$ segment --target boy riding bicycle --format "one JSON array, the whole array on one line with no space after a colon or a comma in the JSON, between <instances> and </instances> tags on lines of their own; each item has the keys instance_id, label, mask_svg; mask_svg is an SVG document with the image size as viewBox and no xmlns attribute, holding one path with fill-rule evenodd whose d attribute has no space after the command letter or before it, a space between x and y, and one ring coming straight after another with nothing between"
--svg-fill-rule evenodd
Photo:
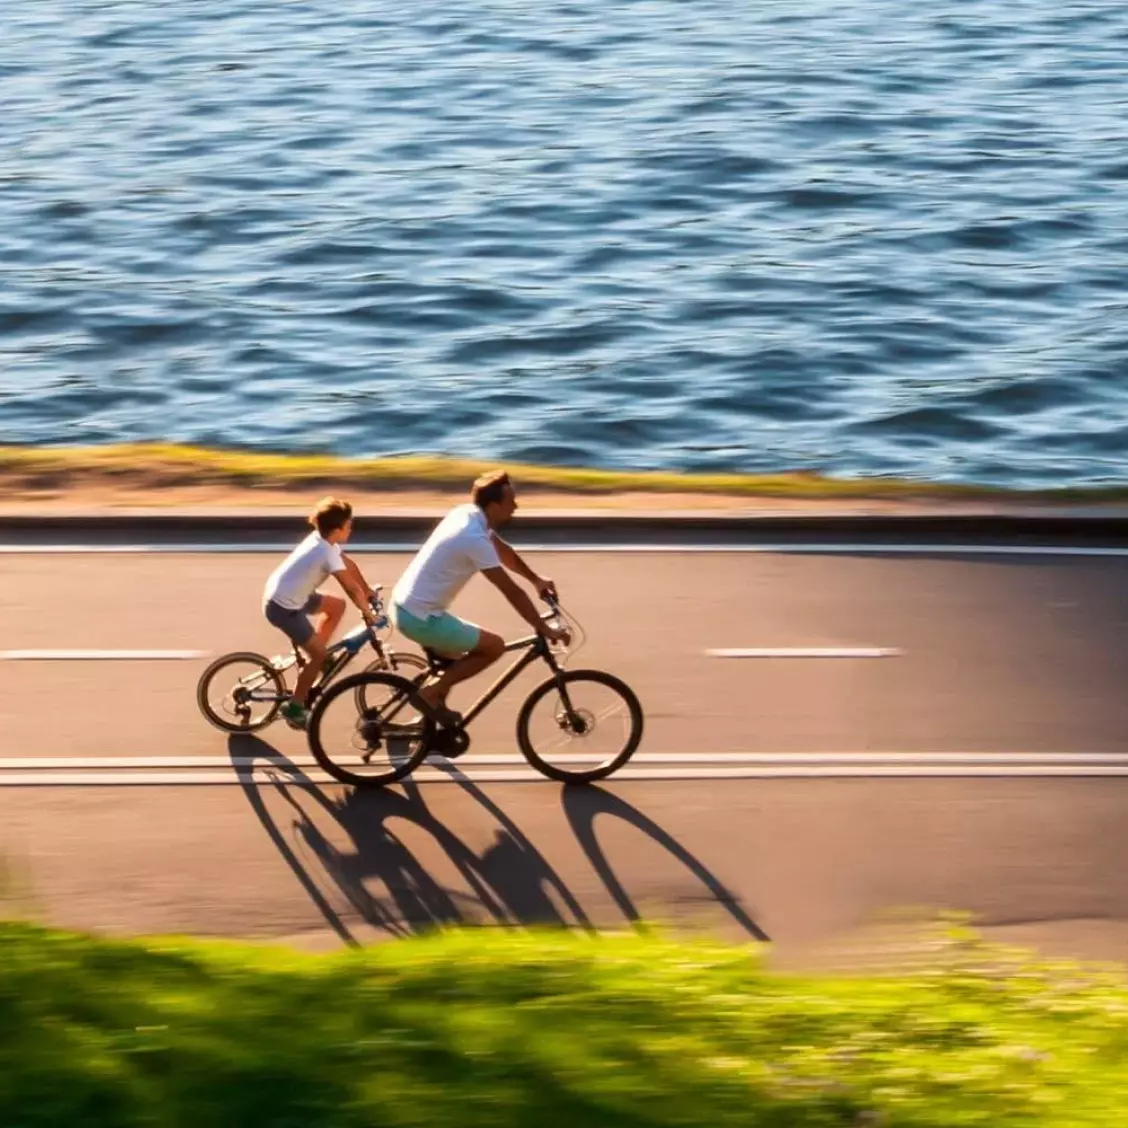
<instances>
[{"instance_id":1,"label":"boy riding bicycle","mask_svg":"<svg viewBox=\"0 0 1128 1128\"><path fill-rule=\"evenodd\" d=\"M306 704L309 692L322 668L328 646L345 610L345 601L338 596L320 593L318 589L331 574L370 624L375 619L369 601L374 593L354 561L344 554L341 547L349 540L353 525L353 513L350 503L327 496L319 501L307 520L314 529L271 574L266 583L263 598L263 608L266 619L307 655L308 661L301 670L292 697L282 708L282 716L292 728L305 728L308 718Z\"/></svg>"}]
</instances>

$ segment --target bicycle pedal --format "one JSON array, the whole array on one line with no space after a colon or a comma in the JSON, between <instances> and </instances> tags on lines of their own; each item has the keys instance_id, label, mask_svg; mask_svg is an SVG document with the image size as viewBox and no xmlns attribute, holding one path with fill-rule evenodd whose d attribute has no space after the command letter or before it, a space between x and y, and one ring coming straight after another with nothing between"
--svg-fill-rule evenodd
<instances>
[{"instance_id":1,"label":"bicycle pedal","mask_svg":"<svg viewBox=\"0 0 1128 1128\"><path fill-rule=\"evenodd\" d=\"M448 759L455 759L465 754L470 748L470 735L463 729L443 729L438 732L433 739L427 753L441 755Z\"/></svg>"}]
</instances>

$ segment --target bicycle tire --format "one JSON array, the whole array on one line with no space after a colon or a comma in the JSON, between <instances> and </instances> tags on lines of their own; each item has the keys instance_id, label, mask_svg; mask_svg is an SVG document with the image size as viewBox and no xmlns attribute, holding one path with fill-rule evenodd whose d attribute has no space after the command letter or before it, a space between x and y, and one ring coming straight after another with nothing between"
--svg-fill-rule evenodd
<instances>
[{"instance_id":1,"label":"bicycle tire","mask_svg":"<svg viewBox=\"0 0 1128 1128\"><path fill-rule=\"evenodd\" d=\"M606 672L595 670L573 670L551 677L533 689L523 704L517 719L517 738L519 747L528 762L538 771L549 778L565 783L576 784L593 782L611 775L629 761L641 742L644 724L642 708L633 690L622 680ZM631 722L630 732L626 743L619 753L593 768L582 770L566 770L543 759L533 746L529 731L529 727L533 711L542 699L562 684L575 684L584 682L598 683L618 694L627 705Z\"/></svg>"},{"instance_id":2,"label":"bicycle tire","mask_svg":"<svg viewBox=\"0 0 1128 1128\"><path fill-rule=\"evenodd\" d=\"M409 652L390 652L385 659L376 658L362 672L366 674L384 672L399 674L411 680L419 673L429 669L429 665L424 657ZM356 690L357 711L362 711L369 707L363 685ZM406 673L407 669L414 672Z\"/></svg>"},{"instance_id":3,"label":"bicycle tire","mask_svg":"<svg viewBox=\"0 0 1128 1128\"><path fill-rule=\"evenodd\" d=\"M240 662L259 666L266 679L270 681L279 697L283 697L287 692L284 680L266 657L255 652L231 652L216 659L205 669L197 684L197 703L202 715L215 727L228 733L243 733L261 730L273 722L277 717L282 705L282 700L274 702L262 717L252 723L237 723L222 716L213 709L207 692L214 678L226 667Z\"/></svg>"},{"instance_id":4,"label":"bicycle tire","mask_svg":"<svg viewBox=\"0 0 1128 1128\"><path fill-rule=\"evenodd\" d=\"M363 788L386 786L406 777L426 759L434 734L434 722L425 716L421 722L421 735L415 752L399 764L385 772L362 774L352 771L338 763L326 748L322 738L322 724L326 711L337 699L346 694L354 694L354 701L358 700L357 695L362 686L384 685L407 700L414 691L410 682L402 676L382 671L364 672L341 679L320 696L310 713L307 731L310 748L319 766L328 774L340 782ZM365 714L358 710L358 720Z\"/></svg>"}]
</instances>

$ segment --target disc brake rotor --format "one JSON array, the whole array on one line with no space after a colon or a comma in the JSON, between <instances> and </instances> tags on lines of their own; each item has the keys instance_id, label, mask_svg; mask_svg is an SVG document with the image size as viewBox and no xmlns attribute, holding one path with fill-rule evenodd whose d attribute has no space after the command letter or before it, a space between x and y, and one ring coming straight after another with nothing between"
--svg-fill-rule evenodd
<instances>
[{"instance_id":1,"label":"disc brake rotor","mask_svg":"<svg viewBox=\"0 0 1128 1128\"><path fill-rule=\"evenodd\" d=\"M563 732L579 736L586 736L595 728L595 717L591 711L583 709L574 709L570 715L566 712L562 711L557 714L555 719L558 726Z\"/></svg>"}]
</instances>

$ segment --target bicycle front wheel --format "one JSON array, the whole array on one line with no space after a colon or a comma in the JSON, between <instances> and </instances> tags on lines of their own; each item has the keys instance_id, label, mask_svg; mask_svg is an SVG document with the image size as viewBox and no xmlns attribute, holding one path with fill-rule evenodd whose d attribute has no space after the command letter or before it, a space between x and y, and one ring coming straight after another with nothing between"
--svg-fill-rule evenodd
<instances>
[{"instance_id":1,"label":"bicycle front wheel","mask_svg":"<svg viewBox=\"0 0 1128 1128\"><path fill-rule=\"evenodd\" d=\"M626 764L640 744L643 730L643 712L636 695L624 682L610 674L594 670L567 671L551 678L533 690L521 709L517 723L517 739L521 751L531 765L547 777L567 783L583 783L605 778Z\"/></svg>"},{"instance_id":2,"label":"bicycle front wheel","mask_svg":"<svg viewBox=\"0 0 1128 1128\"><path fill-rule=\"evenodd\" d=\"M227 732L250 732L264 728L275 719L286 697L286 688L282 676L264 656L251 652L237 652L222 656L210 664L201 676L197 688L197 703L205 718L216 727Z\"/></svg>"},{"instance_id":3,"label":"bicycle front wheel","mask_svg":"<svg viewBox=\"0 0 1128 1128\"><path fill-rule=\"evenodd\" d=\"M434 730L434 722L419 714L409 702L415 688L404 677L384 672L365 672L339 680L319 698L310 713L308 731L310 747L319 765L330 775L341 782L362 787L384 786L406 777L426 758Z\"/></svg>"}]
</instances>

